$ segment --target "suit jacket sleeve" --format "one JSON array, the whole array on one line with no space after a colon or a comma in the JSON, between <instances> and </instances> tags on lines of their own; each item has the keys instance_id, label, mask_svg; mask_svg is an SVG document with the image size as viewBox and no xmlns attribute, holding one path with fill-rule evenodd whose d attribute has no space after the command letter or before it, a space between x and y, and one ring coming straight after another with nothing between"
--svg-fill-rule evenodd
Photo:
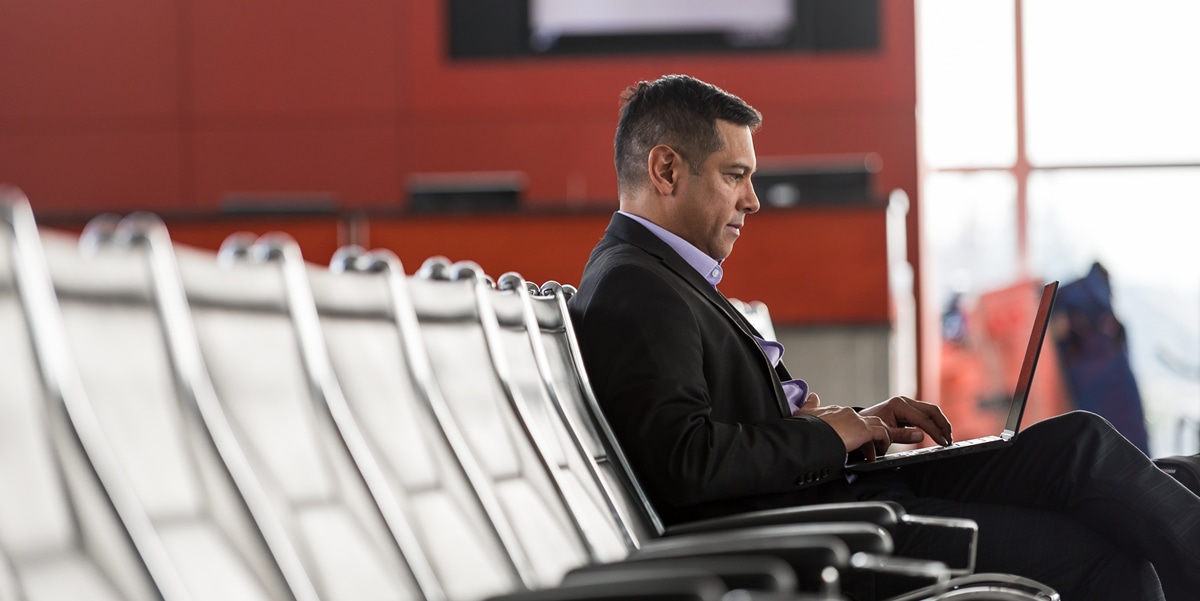
<instances>
[{"instance_id":1,"label":"suit jacket sleeve","mask_svg":"<svg viewBox=\"0 0 1200 601\"><path fill-rule=\"evenodd\" d=\"M768 367L749 336L742 335L729 323L712 323L719 312L690 296L687 289L674 285L650 265L624 264L612 268L583 286L572 307L583 358L598 398L638 476L653 498L679 506L749 496L789 492L840 476L846 456L842 441L828 424L813 417L782 417ZM713 389L726 391L714 399Z\"/></svg>"}]
</instances>

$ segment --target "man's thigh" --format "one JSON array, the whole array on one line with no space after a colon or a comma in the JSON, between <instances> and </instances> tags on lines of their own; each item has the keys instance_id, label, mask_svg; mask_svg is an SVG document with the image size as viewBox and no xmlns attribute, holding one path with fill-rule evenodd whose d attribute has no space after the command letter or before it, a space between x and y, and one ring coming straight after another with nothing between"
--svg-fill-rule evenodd
<instances>
[{"instance_id":1,"label":"man's thigh","mask_svg":"<svg viewBox=\"0 0 1200 601\"><path fill-rule=\"evenodd\" d=\"M1149 562L1128 556L1109 541L1073 518L1059 513L1039 509L969 503L918 497L896 498L910 513L972 519L980 526L976 571L1010 573L1035 579L1057 589L1065 599L1116 600L1163 599L1158 580ZM896 540L897 552L902 555L925 556L940 543L925 532L923 536Z\"/></svg>"}]
</instances>

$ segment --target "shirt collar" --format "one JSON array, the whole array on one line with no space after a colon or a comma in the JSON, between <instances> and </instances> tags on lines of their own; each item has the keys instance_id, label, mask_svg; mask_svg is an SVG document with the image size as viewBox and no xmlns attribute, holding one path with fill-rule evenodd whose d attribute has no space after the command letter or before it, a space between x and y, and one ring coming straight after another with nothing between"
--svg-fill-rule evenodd
<instances>
[{"instance_id":1,"label":"shirt collar","mask_svg":"<svg viewBox=\"0 0 1200 601\"><path fill-rule=\"evenodd\" d=\"M715 287L719 284L723 276L723 269L719 262L679 236L662 227L639 216L623 211L617 211L621 214L634 220L645 227L678 254L710 284Z\"/></svg>"}]
</instances>

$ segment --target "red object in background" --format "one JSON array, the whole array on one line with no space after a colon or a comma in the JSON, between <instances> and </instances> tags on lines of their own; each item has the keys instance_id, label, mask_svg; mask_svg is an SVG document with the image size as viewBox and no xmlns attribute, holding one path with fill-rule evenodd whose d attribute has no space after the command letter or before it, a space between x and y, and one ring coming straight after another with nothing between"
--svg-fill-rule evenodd
<instances>
[{"instance_id":1,"label":"red object in background","mask_svg":"<svg viewBox=\"0 0 1200 601\"><path fill-rule=\"evenodd\" d=\"M963 341L943 341L940 392L940 405L954 426L955 439L963 439L994 434L1002 430L1026 349L1037 308L1041 282L1026 281L982 294L971 309L964 310L966 325ZM1042 350L1022 424L1023 427L1071 410L1070 398L1065 389L1057 350L1053 344L1044 344Z\"/></svg>"}]
</instances>

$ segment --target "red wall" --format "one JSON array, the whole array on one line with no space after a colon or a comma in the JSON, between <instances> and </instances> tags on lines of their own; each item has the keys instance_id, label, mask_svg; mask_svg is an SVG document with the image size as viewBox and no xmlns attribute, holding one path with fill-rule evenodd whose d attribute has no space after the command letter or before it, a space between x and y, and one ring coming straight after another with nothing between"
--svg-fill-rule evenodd
<instances>
[{"instance_id":1,"label":"red wall","mask_svg":"<svg viewBox=\"0 0 1200 601\"><path fill-rule=\"evenodd\" d=\"M670 72L686 72L731 90L764 112L765 124L755 141L760 158L876 152L884 159L877 192L903 187L913 201L909 232L917 224L914 18L911 0L882 0L881 51L870 53L812 54L781 53L449 62L445 56L444 7L439 1L362 0L323 2L310 0L2 0L0 14L0 179L24 188L39 216L140 208L161 211L215 209L229 193L330 193L350 207L402 204L405 179L414 172L517 170L528 174L527 205L614 208L616 191L610 159L619 92L632 82ZM916 235L910 235L910 256L916 259ZM336 241L304 242L325 249ZM778 260L809 260L786 254ZM764 266L762 278L778 270ZM746 277L760 276L752 265Z\"/></svg>"},{"instance_id":2,"label":"red wall","mask_svg":"<svg viewBox=\"0 0 1200 601\"><path fill-rule=\"evenodd\" d=\"M687 72L732 90L765 112L766 124L756 140L760 156L877 152L884 158L880 191L902 187L913 193L916 179L913 13L910 1L882 0L882 50L877 53L810 54L668 55L645 58L570 58L448 62L441 1L357 0L343 3L287 0L56 0L4 0L0 10L0 178L19 184L41 209L212 207L228 192L331 192L347 204L396 203L403 195L403 180L413 172L519 169L529 175L528 202L533 205L561 203L611 204L615 194L610 152L619 92L628 84L669 72Z\"/></svg>"}]
</instances>

